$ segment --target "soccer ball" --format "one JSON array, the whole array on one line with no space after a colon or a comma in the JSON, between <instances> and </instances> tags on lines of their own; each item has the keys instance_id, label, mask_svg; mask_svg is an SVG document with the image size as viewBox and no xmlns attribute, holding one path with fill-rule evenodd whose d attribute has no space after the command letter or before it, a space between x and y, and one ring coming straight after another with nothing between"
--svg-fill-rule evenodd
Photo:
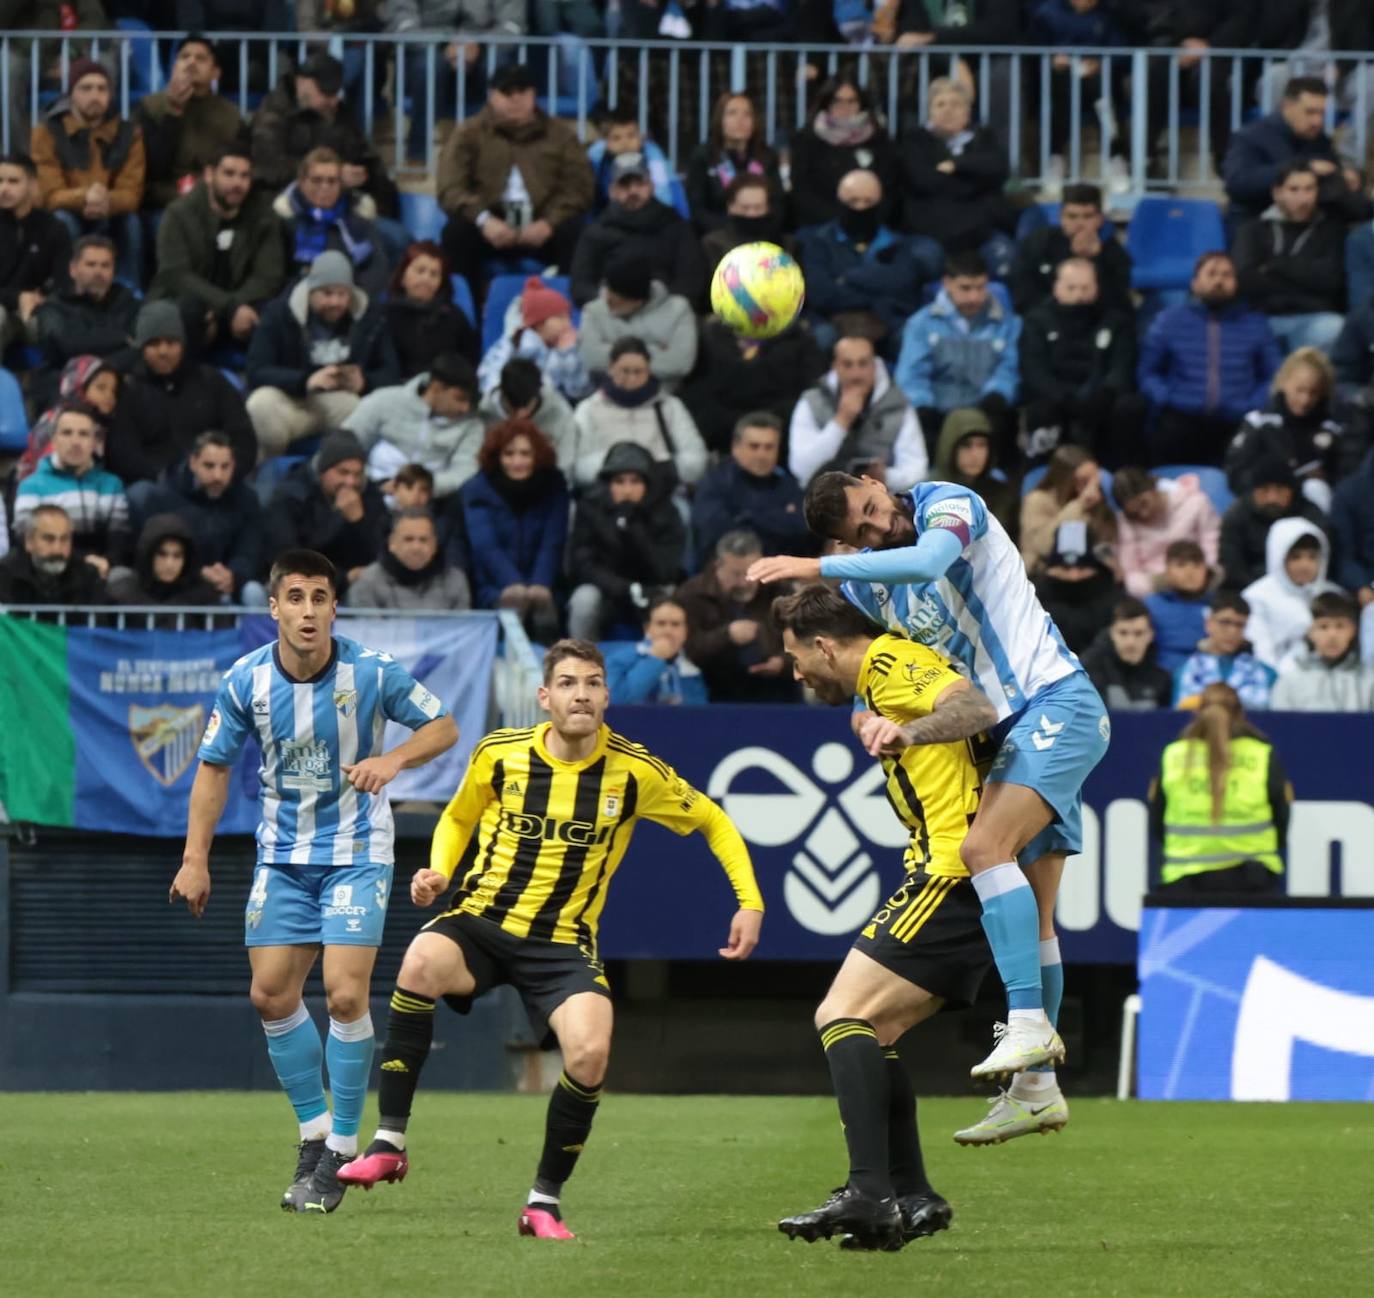
<instances>
[{"instance_id":1,"label":"soccer ball","mask_svg":"<svg viewBox=\"0 0 1374 1298\"><path fill-rule=\"evenodd\" d=\"M726 254L714 273L710 293L711 306L716 316L737 333L749 338L762 339L776 336L788 328L800 312L804 299L804 280L798 263L780 247L767 241L740 245Z\"/></svg>"}]
</instances>

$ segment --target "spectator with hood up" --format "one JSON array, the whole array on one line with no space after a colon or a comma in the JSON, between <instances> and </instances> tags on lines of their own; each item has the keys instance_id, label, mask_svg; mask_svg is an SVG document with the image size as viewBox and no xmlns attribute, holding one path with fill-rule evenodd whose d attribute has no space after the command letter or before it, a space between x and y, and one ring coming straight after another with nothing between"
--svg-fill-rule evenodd
<instances>
[{"instance_id":1,"label":"spectator with hood up","mask_svg":"<svg viewBox=\"0 0 1374 1298\"><path fill-rule=\"evenodd\" d=\"M1295 475L1285 462L1276 458L1267 458L1256 462L1252 471L1252 485L1249 492L1235 500L1222 518L1219 553L1227 588L1239 590L1265 575L1267 567L1267 540L1271 527L1281 519L1297 518L1305 520L1325 532L1331 526L1326 515L1298 492Z\"/></svg>"},{"instance_id":2,"label":"spectator with hood up","mask_svg":"<svg viewBox=\"0 0 1374 1298\"><path fill-rule=\"evenodd\" d=\"M1242 593L1251 609L1247 632L1257 658L1277 671L1291 653L1299 649L1310 626L1312 601L1319 595L1341 592L1339 587L1325 578L1331 551L1324 531L1304 519L1281 519L1270 528L1266 541L1266 574L1246 587Z\"/></svg>"},{"instance_id":3,"label":"spectator with hood up","mask_svg":"<svg viewBox=\"0 0 1374 1298\"><path fill-rule=\"evenodd\" d=\"M162 513L149 518L142 528L136 545L133 570L125 569L110 578L109 592L113 603L128 605L211 605L220 603L219 593L203 577L193 534L187 522L174 513Z\"/></svg>"},{"instance_id":4,"label":"spectator with hood up","mask_svg":"<svg viewBox=\"0 0 1374 1298\"><path fill-rule=\"evenodd\" d=\"M977 493L1014 541L1019 533L1020 498L1015 485L997 468L994 429L986 414L978 408L953 411L944 419L938 442L931 480L954 483L969 488Z\"/></svg>"}]
</instances>

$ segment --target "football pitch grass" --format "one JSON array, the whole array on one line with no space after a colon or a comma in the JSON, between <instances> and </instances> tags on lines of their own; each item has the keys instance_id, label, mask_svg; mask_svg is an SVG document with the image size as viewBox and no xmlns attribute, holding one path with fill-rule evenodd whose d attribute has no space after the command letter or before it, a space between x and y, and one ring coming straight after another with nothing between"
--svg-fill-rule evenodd
<instances>
[{"instance_id":1,"label":"football pitch grass","mask_svg":"<svg viewBox=\"0 0 1374 1298\"><path fill-rule=\"evenodd\" d=\"M545 1103L539 1096L422 1094L411 1131L415 1162L405 1184L350 1193L330 1218L287 1215L275 1206L294 1166L293 1127L280 1095L225 1093L4 1095L0 1167L0 1291L12 1298L161 1298L365 1297L673 1298L928 1295L1324 1295L1367 1293L1374 1248L1368 1217L1374 1137L1370 1106L1146 1104L1074 1099L1068 1131L978 1150L956 1148L948 1134L981 1112L980 1096L922 1100L922 1126L932 1180L955 1206L954 1229L890 1255L841 1253L835 1244L790 1242L774 1228L777 1217L814 1206L843 1178L841 1136L833 1104L821 1098L650 1097L609 1093L564 1204L576 1243L519 1239L514 1224L537 1157Z\"/></svg>"}]
</instances>

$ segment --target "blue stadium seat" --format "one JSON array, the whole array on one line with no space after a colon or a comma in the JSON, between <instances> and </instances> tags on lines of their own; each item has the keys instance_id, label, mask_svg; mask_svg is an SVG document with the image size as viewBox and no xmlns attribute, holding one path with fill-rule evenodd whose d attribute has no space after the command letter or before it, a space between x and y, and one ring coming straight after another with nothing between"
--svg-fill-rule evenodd
<instances>
[{"instance_id":1,"label":"blue stadium seat","mask_svg":"<svg viewBox=\"0 0 1374 1298\"><path fill-rule=\"evenodd\" d=\"M1227 484L1225 472L1218 467L1201 465L1169 465L1152 470L1157 478L1173 479L1189 474L1197 476L1199 485L1219 514L1224 514L1236 497Z\"/></svg>"},{"instance_id":2,"label":"blue stadium seat","mask_svg":"<svg viewBox=\"0 0 1374 1298\"><path fill-rule=\"evenodd\" d=\"M1021 492L1023 496L1036 487L1044 477L1048 468L1048 464L1042 464L1029 470L1025 475L1021 484ZM1099 478L1102 492L1104 497L1110 501L1114 474L1108 469L1099 469Z\"/></svg>"},{"instance_id":3,"label":"blue stadium seat","mask_svg":"<svg viewBox=\"0 0 1374 1298\"><path fill-rule=\"evenodd\" d=\"M477 317L474 299L471 288L463 275L455 273L451 275L453 302L465 315L469 323L475 327L477 323Z\"/></svg>"},{"instance_id":4,"label":"blue stadium seat","mask_svg":"<svg viewBox=\"0 0 1374 1298\"><path fill-rule=\"evenodd\" d=\"M1135 288L1143 290L1186 289L1190 282L1196 260L1204 252L1225 250L1227 246L1220 209L1213 201L1146 195L1139 200L1127 230L1126 247L1133 261L1132 283Z\"/></svg>"},{"instance_id":5,"label":"blue stadium seat","mask_svg":"<svg viewBox=\"0 0 1374 1298\"><path fill-rule=\"evenodd\" d=\"M28 447L29 423L19 382L8 369L0 369L0 452L11 454L21 453Z\"/></svg>"},{"instance_id":6,"label":"blue stadium seat","mask_svg":"<svg viewBox=\"0 0 1374 1298\"><path fill-rule=\"evenodd\" d=\"M447 221L435 197L427 193L402 191L399 196L400 220L415 240L439 240Z\"/></svg>"},{"instance_id":7,"label":"blue stadium seat","mask_svg":"<svg viewBox=\"0 0 1374 1298\"><path fill-rule=\"evenodd\" d=\"M691 220L690 206L684 186L680 178L675 175L670 177L670 187L671 205L684 219Z\"/></svg>"},{"instance_id":8,"label":"blue stadium seat","mask_svg":"<svg viewBox=\"0 0 1374 1298\"><path fill-rule=\"evenodd\" d=\"M482 348L484 353L502 337L506 313L512 301L521 293L528 274L509 274L496 276L490 283L482 319ZM571 300L570 279L562 276L543 276L544 282L563 294Z\"/></svg>"}]
</instances>

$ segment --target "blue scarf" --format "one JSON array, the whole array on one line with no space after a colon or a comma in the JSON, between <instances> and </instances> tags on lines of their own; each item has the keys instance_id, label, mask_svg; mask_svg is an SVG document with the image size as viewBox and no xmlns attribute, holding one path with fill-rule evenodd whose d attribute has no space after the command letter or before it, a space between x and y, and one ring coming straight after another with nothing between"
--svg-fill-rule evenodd
<instances>
[{"instance_id":1,"label":"blue scarf","mask_svg":"<svg viewBox=\"0 0 1374 1298\"><path fill-rule=\"evenodd\" d=\"M332 208L315 208L308 203L294 182L288 189L288 199L295 217L295 236L294 259L297 264L309 264L326 249L330 229L337 229L347 255L355 268L363 265L372 257L373 245L367 236L361 220L352 213L350 195L345 193Z\"/></svg>"}]
</instances>

